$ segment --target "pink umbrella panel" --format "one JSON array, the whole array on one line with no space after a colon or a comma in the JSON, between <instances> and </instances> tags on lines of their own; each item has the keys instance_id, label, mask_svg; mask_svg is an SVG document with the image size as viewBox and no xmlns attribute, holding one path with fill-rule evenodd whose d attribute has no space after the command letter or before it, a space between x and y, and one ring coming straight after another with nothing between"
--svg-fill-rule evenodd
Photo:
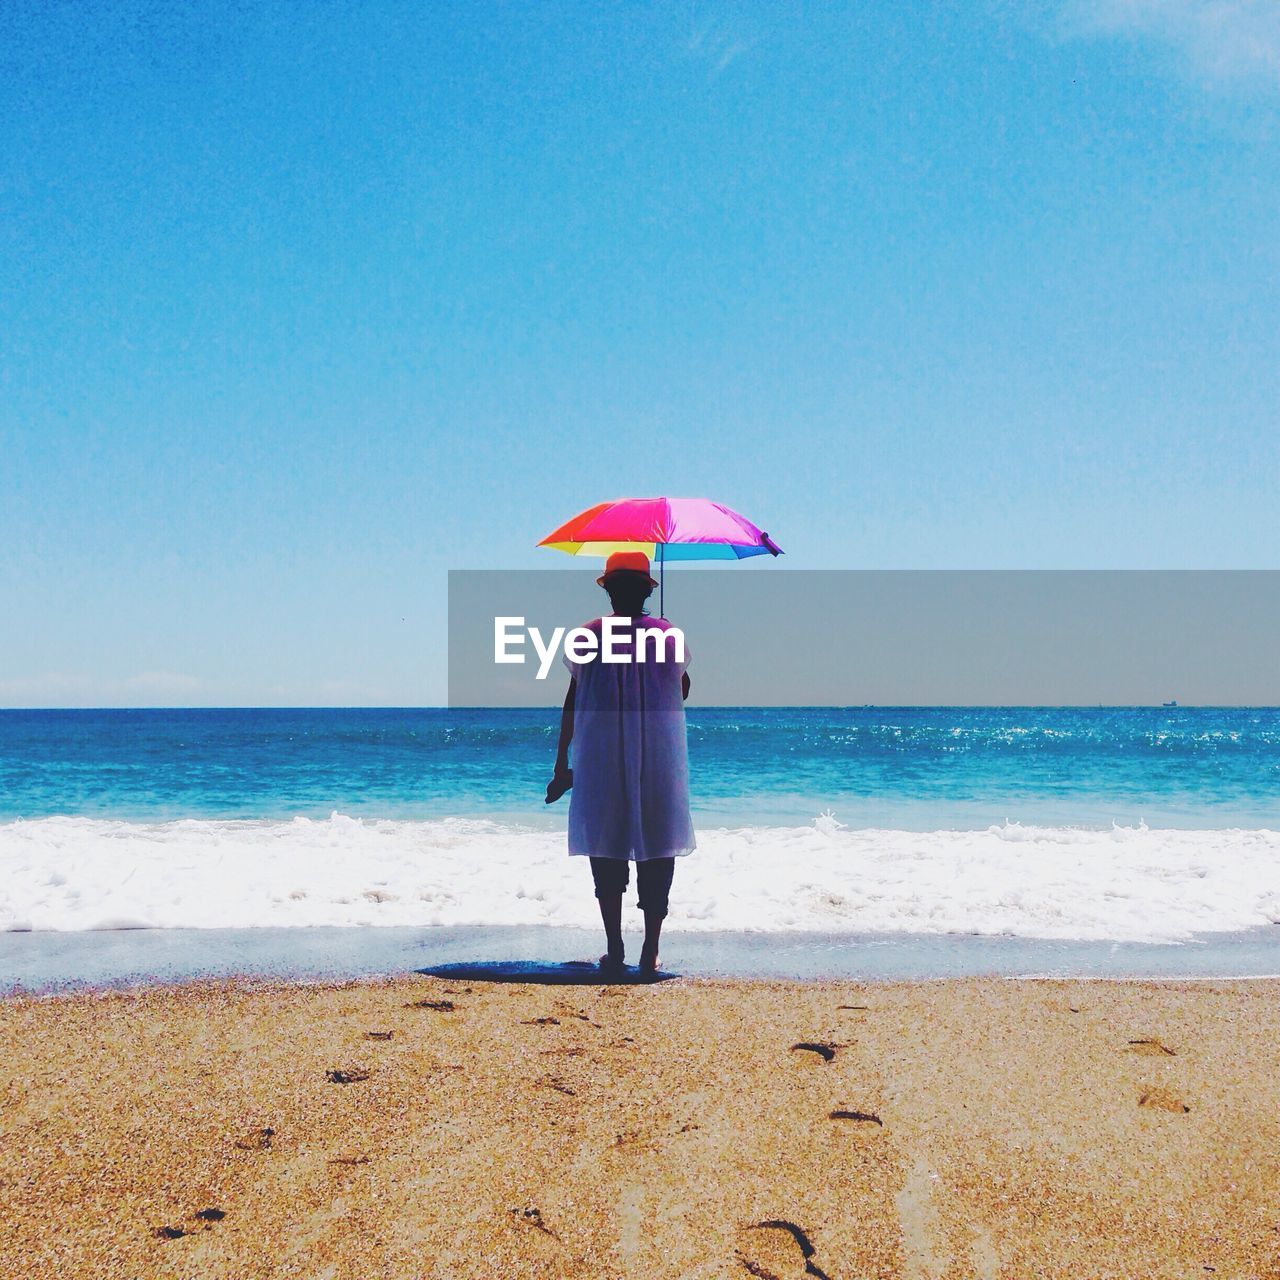
<instances>
[{"instance_id":1,"label":"pink umbrella panel","mask_svg":"<svg viewBox=\"0 0 1280 1280\"><path fill-rule=\"evenodd\" d=\"M783 553L767 533L730 508L703 498L625 498L595 505L573 517L539 542L539 546L549 547L574 555L605 557L618 550L643 550L659 567L660 580L665 562L707 559L738 560L765 554L776 556Z\"/></svg>"}]
</instances>

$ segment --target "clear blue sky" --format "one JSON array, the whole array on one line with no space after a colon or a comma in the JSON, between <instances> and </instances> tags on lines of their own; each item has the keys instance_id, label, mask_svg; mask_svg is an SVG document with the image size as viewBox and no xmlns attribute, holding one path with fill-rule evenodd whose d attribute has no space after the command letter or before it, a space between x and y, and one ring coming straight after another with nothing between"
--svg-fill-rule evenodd
<instances>
[{"instance_id":1,"label":"clear blue sky","mask_svg":"<svg viewBox=\"0 0 1280 1280\"><path fill-rule=\"evenodd\" d=\"M622 493L708 494L745 511L805 567L1276 567L1280 460L1280 5L1192 0L1051 0L823 5L67 4L7 3L0 19L0 705L427 703L443 700L446 570L570 566L532 544L579 507Z\"/></svg>"}]
</instances>

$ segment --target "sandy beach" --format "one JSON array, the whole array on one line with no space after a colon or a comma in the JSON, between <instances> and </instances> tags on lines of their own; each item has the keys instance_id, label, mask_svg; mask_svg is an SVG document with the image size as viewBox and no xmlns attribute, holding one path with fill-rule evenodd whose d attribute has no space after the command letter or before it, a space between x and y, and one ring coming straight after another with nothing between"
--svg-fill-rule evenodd
<instances>
[{"instance_id":1,"label":"sandy beach","mask_svg":"<svg viewBox=\"0 0 1280 1280\"><path fill-rule=\"evenodd\" d=\"M496 1276L775 1277L1280 1276L1280 982L1147 983L970 981L894 984L675 981L651 987L565 987L460 983L416 977L338 986L223 983L5 1001L0 1007L3 1162L0 1167L0 1275L20 1277L357 1277Z\"/></svg>"}]
</instances>

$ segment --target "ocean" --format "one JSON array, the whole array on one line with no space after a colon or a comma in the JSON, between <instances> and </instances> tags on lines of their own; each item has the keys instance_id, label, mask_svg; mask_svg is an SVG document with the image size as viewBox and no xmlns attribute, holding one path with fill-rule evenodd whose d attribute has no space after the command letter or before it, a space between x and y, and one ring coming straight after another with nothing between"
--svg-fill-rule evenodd
<instances>
[{"instance_id":1,"label":"ocean","mask_svg":"<svg viewBox=\"0 0 1280 1280\"><path fill-rule=\"evenodd\" d=\"M701 933L911 935L1170 943L1214 933L1267 929L1280 919L1280 710L1223 708L692 708L687 719L698 849L678 867L669 930ZM559 722L556 710L244 710L0 711L0 930L228 929L315 926L594 928L597 922L587 867L564 852L567 803L542 804Z\"/></svg>"}]
</instances>

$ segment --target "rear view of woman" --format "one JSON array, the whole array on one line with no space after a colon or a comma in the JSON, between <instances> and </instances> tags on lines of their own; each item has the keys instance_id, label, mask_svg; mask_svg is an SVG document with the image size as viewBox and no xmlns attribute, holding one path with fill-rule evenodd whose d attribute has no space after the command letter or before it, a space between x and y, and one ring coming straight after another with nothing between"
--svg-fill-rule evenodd
<instances>
[{"instance_id":1,"label":"rear view of woman","mask_svg":"<svg viewBox=\"0 0 1280 1280\"><path fill-rule=\"evenodd\" d=\"M687 747L684 708L690 685L682 636L664 619L650 618L643 609L657 583L651 578L648 557L639 551L612 554L598 582L609 595L612 613L585 625L602 640L593 655L578 660L567 651L564 661L572 677L564 703L554 772L545 799L550 804L572 788L568 826L569 854L589 857L608 947L600 962L604 970L620 971L625 961L620 912L631 861L636 863L639 905L645 920L645 938L640 957L641 971L652 976L658 969L660 932L667 912L675 858L693 851L695 841L689 807ZM613 631L613 650L628 660L604 662L601 650L608 631Z\"/></svg>"}]
</instances>

